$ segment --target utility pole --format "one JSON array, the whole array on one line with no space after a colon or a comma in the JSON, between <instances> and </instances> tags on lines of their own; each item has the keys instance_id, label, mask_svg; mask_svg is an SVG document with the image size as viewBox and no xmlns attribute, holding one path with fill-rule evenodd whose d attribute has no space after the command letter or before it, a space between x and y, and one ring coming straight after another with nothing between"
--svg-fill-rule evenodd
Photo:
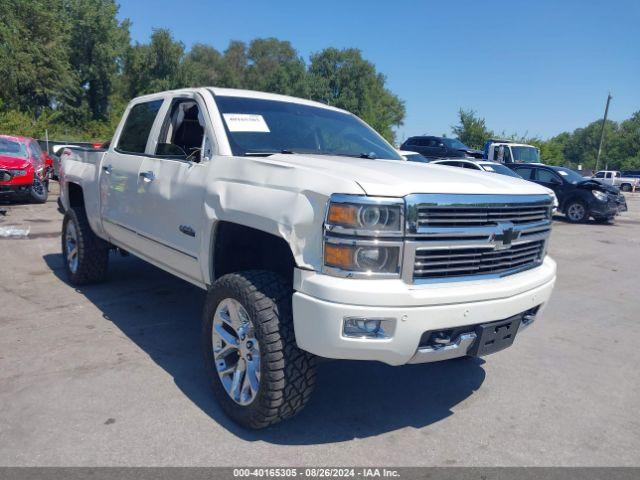
<instances>
[{"instance_id":1,"label":"utility pole","mask_svg":"<svg viewBox=\"0 0 640 480\"><path fill-rule=\"evenodd\" d=\"M597 172L603 144L604 139L605 127L607 119L610 102L612 98L611 94L609 92L607 99L604 115L604 118L601 130L601 134L599 144L596 161L595 170Z\"/></svg>"}]
</instances>

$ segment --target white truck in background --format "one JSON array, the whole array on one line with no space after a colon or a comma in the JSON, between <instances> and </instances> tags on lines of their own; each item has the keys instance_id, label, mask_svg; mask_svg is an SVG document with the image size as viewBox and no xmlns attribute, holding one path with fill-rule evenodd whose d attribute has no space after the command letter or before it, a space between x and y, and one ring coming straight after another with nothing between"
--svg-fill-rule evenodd
<instances>
[{"instance_id":1,"label":"white truck in background","mask_svg":"<svg viewBox=\"0 0 640 480\"><path fill-rule=\"evenodd\" d=\"M483 157L487 160L503 163L541 163L540 156L540 152L538 148L532 145L524 144L509 140L490 139L485 142Z\"/></svg>"},{"instance_id":2,"label":"white truck in background","mask_svg":"<svg viewBox=\"0 0 640 480\"><path fill-rule=\"evenodd\" d=\"M261 428L296 414L306 404L313 389L315 356L339 359L376 360L395 366L490 354L512 345L514 338L538 316L551 295L556 276L556 264L547 254L553 204L547 190L531 182L504 176L405 161L382 137L354 115L336 108L306 100L259 92L201 87L138 97L129 104L107 150L64 149L61 173L61 203L65 211L62 234L63 261L70 283L77 285L106 280L110 250L123 249L207 291L202 323L205 364L215 396L231 419L249 428Z\"/></svg>"},{"instance_id":3,"label":"white truck in background","mask_svg":"<svg viewBox=\"0 0 640 480\"><path fill-rule=\"evenodd\" d=\"M626 177L622 175L620 171L611 171L605 170L596 172L591 178L592 178L602 183L618 187L623 191L628 192L635 191L640 185L640 179L635 177Z\"/></svg>"}]
</instances>

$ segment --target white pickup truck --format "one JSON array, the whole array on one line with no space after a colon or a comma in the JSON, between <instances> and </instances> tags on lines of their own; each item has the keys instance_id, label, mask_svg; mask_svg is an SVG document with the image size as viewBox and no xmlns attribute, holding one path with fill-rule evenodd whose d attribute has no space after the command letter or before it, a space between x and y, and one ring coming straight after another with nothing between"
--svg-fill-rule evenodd
<instances>
[{"instance_id":1,"label":"white pickup truck","mask_svg":"<svg viewBox=\"0 0 640 480\"><path fill-rule=\"evenodd\" d=\"M623 177L620 171L597 171L591 178L595 179L602 183L618 187L623 191L628 192L638 189L640 186L640 179L633 177Z\"/></svg>"},{"instance_id":2,"label":"white pickup truck","mask_svg":"<svg viewBox=\"0 0 640 480\"><path fill-rule=\"evenodd\" d=\"M552 198L546 189L531 182L504 176L405 161L383 138L353 114L320 103L273 94L216 88L202 88L166 92L140 97L130 103L107 151L66 149L62 155L61 204L65 212L62 234L63 257L70 283L77 285L105 280L110 250L123 249L207 291L202 333L206 366L214 394L227 414L241 425L258 429L294 415L307 403L314 385L316 356L336 359L377 360L394 366L490 354L511 345L516 335L533 322L550 297L556 277L556 263L546 255L551 225Z\"/></svg>"}]
</instances>

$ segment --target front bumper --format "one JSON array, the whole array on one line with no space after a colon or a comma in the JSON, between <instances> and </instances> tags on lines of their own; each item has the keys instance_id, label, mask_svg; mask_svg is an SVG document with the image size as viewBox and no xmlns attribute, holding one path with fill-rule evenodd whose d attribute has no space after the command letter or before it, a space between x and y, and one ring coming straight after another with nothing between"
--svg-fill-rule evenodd
<instances>
[{"instance_id":1,"label":"front bumper","mask_svg":"<svg viewBox=\"0 0 640 480\"><path fill-rule=\"evenodd\" d=\"M448 353L421 352L421 339L426 332L451 329L507 319L539 306L538 315L549 299L555 282L557 264L548 256L542 265L534 269L497 279L424 285L408 285L399 280L367 280L339 279L309 272L297 274L293 304L295 335L299 347L319 356L338 359L377 360L392 365L439 360L465 355L473 343L472 338L459 336L464 346L449 349ZM343 324L345 317L394 319L390 338L378 339L344 337Z\"/></svg>"}]
</instances>

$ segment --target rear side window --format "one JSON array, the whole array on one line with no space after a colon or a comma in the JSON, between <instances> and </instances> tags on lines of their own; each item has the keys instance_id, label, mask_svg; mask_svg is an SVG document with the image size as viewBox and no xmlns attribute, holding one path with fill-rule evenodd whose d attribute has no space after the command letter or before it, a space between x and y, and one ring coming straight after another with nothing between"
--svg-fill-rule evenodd
<instances>
[{"instance_id":1,"label":"rear side window","mask_svg":"<svg viewBox=\"0 0 640 480\"><path fill-rule=\"evenodd\" d=\"M131 109L124 126L118 142L117 149L123 152L130 153L144 153L149 135L158 112L164 100L157 100L151 102L141 103L136 105Z\"/></svg>"},{"instance_id":2,"label":"rear side window","mask_svg":"<svg viewBox=\"0 0 640 480\"><path fill-rule=\"evenodd\" d=\"M523 179L530 180L533 178L533 174L534 170L532 168L524 167L519 167L521 168L516 168L515 170Z\"/></svg>"},{"instance_id":3,"label":"rear side window","mask_svg":"<svg viewBox=\"0 0 640 480\"><path fill-rule=\"evenodd\" d=\"M551 183L555 180L561 182L560 178L554 173L548 170L544 169L539 169L537 172L537 180L544 183Z\"/></svg>"}]
</instances>

